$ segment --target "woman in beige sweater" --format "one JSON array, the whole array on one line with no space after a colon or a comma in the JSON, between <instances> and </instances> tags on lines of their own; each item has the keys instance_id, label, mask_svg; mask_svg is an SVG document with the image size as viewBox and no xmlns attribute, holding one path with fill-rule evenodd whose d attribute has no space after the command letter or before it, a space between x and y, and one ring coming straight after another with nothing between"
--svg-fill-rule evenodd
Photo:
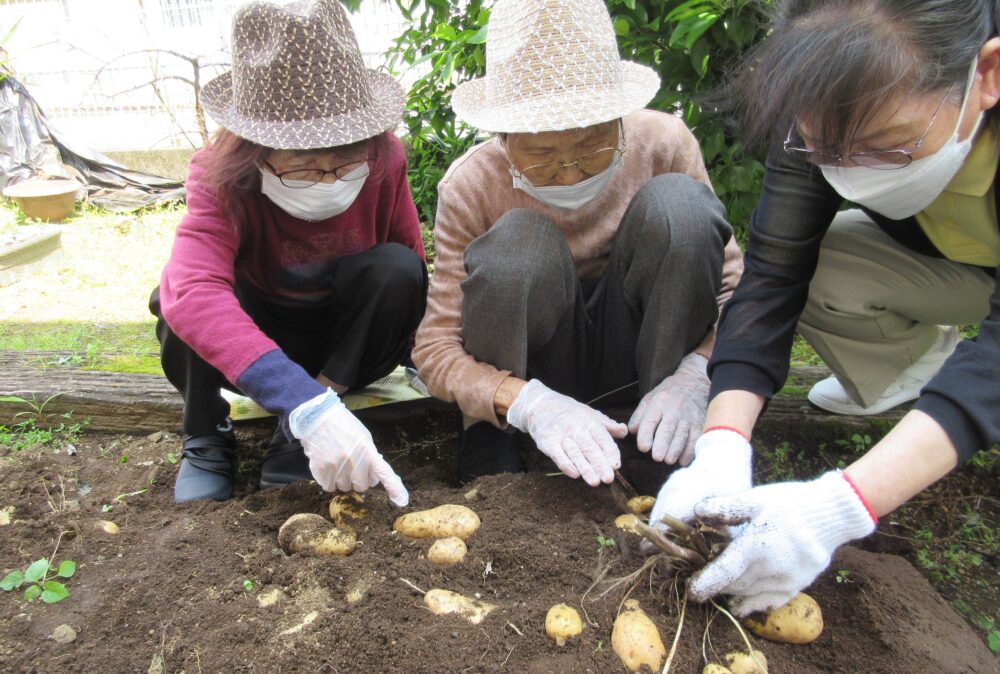
<instances>
[{"instance_id":1,"label":"woman in beige sweater","mask_svg":"<svg viewBox=\"0 0 1000 674\"><path fill-rule=\"evenodd\" d=\"M635 432L639 448L661 462L687 464L703 424L709 383L704 369L712 348L719 306L729 297L742 270L741 257L722 208L712 191L695 138L676 116L641 109L658 90L659 78L650 68L619 60L610 17L600 0L565 2L499 0L491 15L486 77L459 85L452 99L457 117L496 135L455 162L441 183L435 232L437 257L427 312L417 334L413 357L431 394L458 404L466 417L459 458L459 479L466 482L478 475L523 470L513 429L526 432L563 473L595 485L610 482L621 461L615 439ZM629 385L640 402L628 425L617 423L586 403Z\"/></svg>"}]
</instances>

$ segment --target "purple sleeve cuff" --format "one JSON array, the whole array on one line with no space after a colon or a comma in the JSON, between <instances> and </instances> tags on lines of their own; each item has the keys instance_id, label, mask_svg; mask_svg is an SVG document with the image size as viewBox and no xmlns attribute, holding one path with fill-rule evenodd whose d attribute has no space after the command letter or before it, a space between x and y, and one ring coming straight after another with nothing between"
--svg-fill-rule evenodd
<instances>
[{"instance_id":1,"label":"purple sleeve cuff","mask_svg":"<svg viewBox=\"0 0 1000 674\"><path fill-rule=\"evenodd\" d=\"M289 440L293 437L288 426L289 416L293 410L303 403L325 392L325 388L309 375L301 366L290 359L278 348L267 353L255 361L241 374L236 383L240 390L266 410L277 415L283 431Z\"/></svg>"}]
</instances>

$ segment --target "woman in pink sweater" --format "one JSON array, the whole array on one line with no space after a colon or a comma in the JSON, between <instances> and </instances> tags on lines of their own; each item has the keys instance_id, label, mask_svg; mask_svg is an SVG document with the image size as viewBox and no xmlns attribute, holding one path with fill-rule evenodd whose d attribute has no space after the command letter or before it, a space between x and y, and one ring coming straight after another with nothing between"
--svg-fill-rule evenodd
<instances>
[{"instance_id":1,"label":"woman in pink sweater","mask_svg":"<svg viewBox=\"0 0 1000 674\"><path fill-rule=\"evenodd\" d=\"M482 474L523 470L515 430L526 432L565 474L593 485L610 482L622 462L615 439L635 432L639 448L664 464L689 463L694 439L700 434L710 385L704 369L712 349L718 309L732 291L741 271L741 257L722 208L712 191L695 138L676 116L641 109L659 89L658 76L648 68L619 60L610 17L601 1L499 0L490 14L486 78L460 84L451 100L457 116L476 127L498 133L455 162L441 183L435 231L438 255L425 318L419 329L413 357L431 394L457 402L466 417L457 470L463 482ZM628 425L614 422L588 403L625 387L640 403ZM643 460L633 476L651 473ZM647 481L656 489L663 477Z\"/></svg>"},{"instance_id":2,"label":"woman in pink sweater","mask_svg":"<svg viewBox=\"0 0 1000 674\"><path fill-rule=\"evenodd\" d=\"M164 372L185 398L183 456L175 487L175 500L228 499L233 493L232 463L234 438L220 386L243 393L279 417L279 427L262 461L261 487L271 487L302 479L315 479L325 490L365 490L381 482L394 502L403 506L409 497L400 480L378 452L367 429L345 408L337 395L382 377L408 356L412 335L425 309L426 279L423 244L408 183L403 148L391 131L401 118L404 91L391 77L366 69L345 12L337 0L318 0L281 7L261 1L244 6L233 19L233 70L205 85L204 105L222 127L214 143L192 157L187 185L187 214L178 228L173 251L149 305L156 317Z\"/></svg>"}]
</instances>

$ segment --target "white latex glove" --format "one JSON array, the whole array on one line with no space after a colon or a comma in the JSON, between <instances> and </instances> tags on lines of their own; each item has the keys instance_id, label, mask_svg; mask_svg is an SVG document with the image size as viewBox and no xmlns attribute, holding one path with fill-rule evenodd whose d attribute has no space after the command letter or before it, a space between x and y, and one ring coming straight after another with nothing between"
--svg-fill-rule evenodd
<instances>
[{"instance_id":1,"label":"white latex glove","mask_svg":"<svg viewBox=\"0 0 1000 674\"><path fill-rule=\"evenodd\" d=\"M627 436L627 427L586 405L550 389L534 378L526 384L515 398L506 415L508 423L518 429L530 434L541 452L549 456L560 470L573 479L581 477L592 486L597 486L601 483L611 483L614 479L613 471L621 466L620 453L614 439Z\"/></svg>"},{"instance_id":2,"label":"white latex glove","mask_svg":"<svg viewBox=\"0 0 1000 674\"><path fill-rule=\"evenodd\" d=\"M694 599L703 602L718 594L731 595L730 606L736 616L782 607L829 565L834 550L843 543L866 536L874 530L877 521L854 488L840 471L832 471L811 482L789 482L758 487L744 493L702 501L695 508L699 517L731 525L745 523L722 554L692 578L689 588Z\"/></svg>"},{"instance_id":3,"label":"white latex glove","mask_svg":"<svg viewBox=\"0 0 1000 674\"><path fill-rule=\"evenodd\" d=\"M710 381L707 374L707 358L692 352L682 359L676 371L643 397L630 419L628 426L630 432L636 434L638 449L643 452L652 451L652 459L670 464L679 463L684 466L690 464L694 456L694 446L704 426L710 386Z\"/></svg>"},{"instance_id":4,"label":"white latex glove","mask_svg":"<svg viewBox=\"0 0 1000 674\"><path fill-rule=\"evenodd\" d=\"M385 459L378 452L369 431L345 406L334 391L329 390L302 404L291 413L288 423L293 435L301 441L309 463L310 470L319 485L326 491L365 491L381 482L395 506L404 507L409 503L408 493L402 482Z\"/></svg>"},{"instance_id":5,"label":"white latex glove","mask_svg":"<svg viewBox=\"0 0 1000 674\"><path fill-rule=\"evenodd\" d=\"M752 448L745 438L737 432L725 429L713 429L701 436L696 443L694 451L695 457L690 466L674 471L660 490L650 514L650 526L660 526L660 519L665 513L683 521L691 521L694 516L694 505L706 498L733 494L749 490L752 485L751 462Z\"/></svg>"}]
</instances>

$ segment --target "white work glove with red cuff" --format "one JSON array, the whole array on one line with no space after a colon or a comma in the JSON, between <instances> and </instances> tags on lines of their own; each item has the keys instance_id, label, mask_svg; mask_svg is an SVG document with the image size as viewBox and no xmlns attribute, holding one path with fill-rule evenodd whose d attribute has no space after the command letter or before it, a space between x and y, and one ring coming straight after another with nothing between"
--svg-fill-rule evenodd
<instances>
[{"instance_id":1,"label":"white work glove with red cuff","mask_svg":"<svg viewBox=\"0 0 1000 674\"><path fill-rule=\"evenodd\" d=\"M620 453L614 439L627 436L627 427L586 405L550 389L536 379L532 379L521 390L508 410L506 417L509 424L519 430L529 433L540 451L547 455L563 473L574 479L581 477L591 486L613 482L613 471L621 467Z\"/></svg>"},{"instance_id":2,"label":"white work glove with red cuff","mask_svg":"<svg viewBox=\"0 0 1000 674\"><path fill-rule=\"evenodd\" d=\"M707 358L693 352L682 359L676 371L643 397L630 419L628 426L630 432L636 434L638 449L643 452L652 451L652 459L670 464L679 463L684 466L690 464L694 457L694 448L704 426L710 386L710 381L707 374Z\"/></svg>"},{"instance_id":3,"label":"white work glove with red cuff","mask_svg":"<svg viewBox=\"0 0 1000 674\"><path fill-rule=\"evenodd\" d=\"M382 483L395 506L404 507L409 503L408 493L402 482L385 459L378 452L369 431L346 407L334 391L328 388L325 392L301 404L290 413L289 424L292 434L301 441L313 476L319 485L326 491L354 491L363 492Z\"/></svg>"},{"instance_id":4,"label":"white work glove with red cuff","mask_svg":"<svg viewBox=\"0 0 1000 674\"><path fill-rule=\"evenodd\" d=\"M660 490L650 516L650 525L658 526L664 513L683 521L692 521L695 505L706 498L729 495L749 490L752 485L751 463L752 451L750 443L739 432L721 428L711 429L700 437L695 445L693 462L688 467L679 469L673 472Z\"/></svg>"},{"instance_id":5,"label":"white work glove with red cuff","mask_svg":"<svg viewBox=\"0 0 1000 674\"><path fill-rule=\"evenodd\" d=\"M740 494L712 499L699 503L694 510L703 519L730 525L744 524L722 554L693 577L689 586L692 598L704 602L718 594L729 595L732 612L738 617L782 606L813 581L830 563L834 550L844 543L868 535L874 530L877 519L847 476L839 471L832 471L811 482L792 482L761 486Z\"/></svg>"}]
</instances>

